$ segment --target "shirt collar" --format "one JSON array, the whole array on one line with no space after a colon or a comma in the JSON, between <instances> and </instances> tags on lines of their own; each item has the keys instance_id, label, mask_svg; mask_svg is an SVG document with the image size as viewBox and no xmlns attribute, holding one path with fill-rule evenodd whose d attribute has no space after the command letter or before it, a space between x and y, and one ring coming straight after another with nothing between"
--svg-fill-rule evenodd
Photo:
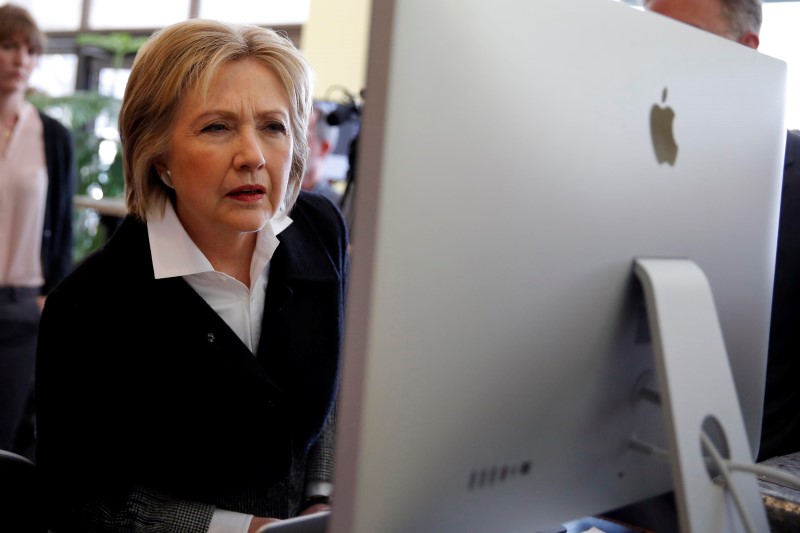
<instances>
[{"instance_id":1,"label":"shirt collar","mask_svg":"<svg viewBox=\"0 0 800 533\"><path fill-rule=\"evenodd\" d=\"M184 276L214 271L212 265L188 235L179 220L172 204L168 201L162 216L152 215L148 216L147 225L155 279ZM259 232L251 266L251 279L255 279L271 258L280 243L276 236L293 222L287 215L271 219Z\"/></svg>"}]
</instances>

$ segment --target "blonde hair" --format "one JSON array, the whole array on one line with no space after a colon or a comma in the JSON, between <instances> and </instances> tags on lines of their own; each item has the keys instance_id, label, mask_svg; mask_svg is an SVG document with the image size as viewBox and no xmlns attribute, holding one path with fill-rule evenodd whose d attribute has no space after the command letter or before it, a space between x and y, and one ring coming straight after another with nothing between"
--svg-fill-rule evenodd
<instances>
[{"instance_id":1,"label":"blonde hair","mask_svg":"<svg viewBox=\"0 0 800 533\"><path fill-rule=\"evenodd\" d=\"M290 99L290 127L294 147L286 196L282 211L288 213L296 201L307 158L307 129L312 106L313 72L308 62L287 37L271 29L250 25L231 24L201 19L190 19L167 27L155 33L138 52L126 87L119 118L119 127L122 146L126 202L129 213L143 220L156 209L162 213L169 196L175 193L163 184L154 165L168 155L173 124L183 97L190 91L196 89L205 94L212 78L221 66L240 59L254 59L262 63L274 73Z\"/></svg>"},{"instance_id":2,"label":"blonde hair","mask_svg":"<svg viewBox=\"0 0 800 533\"><path fill-rule=\"evenodd\" d=\"M45 49L46 45L46 37L28 11L22 7L14 4L11 3L0 6L0 39L8 39L20 35L24 37L31 52L36 55L41 55Z\"/></svg>"}]
</instances>

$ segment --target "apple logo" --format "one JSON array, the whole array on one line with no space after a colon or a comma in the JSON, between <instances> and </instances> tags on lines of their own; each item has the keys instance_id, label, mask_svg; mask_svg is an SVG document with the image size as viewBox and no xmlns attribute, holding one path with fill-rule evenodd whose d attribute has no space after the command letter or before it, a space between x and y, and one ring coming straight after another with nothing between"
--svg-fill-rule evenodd
<instances>
[{"instance_id":1,"label":"apple logo","mask_svg":"<svg viewBox=\"0 0 800 533\"><path fill-rule=\"evenodd\" d=\"M661 106L654 104L651 109L650 118L650 122L651 136L656 158L659 164L666 163L670 165L674 165L677 157L678 149L673 132L673 123L675 116L674 111L668 106ZM662 94L662 103L665 103L667 98L667 88L665 87Z\"/></svg>"}]
</instances>

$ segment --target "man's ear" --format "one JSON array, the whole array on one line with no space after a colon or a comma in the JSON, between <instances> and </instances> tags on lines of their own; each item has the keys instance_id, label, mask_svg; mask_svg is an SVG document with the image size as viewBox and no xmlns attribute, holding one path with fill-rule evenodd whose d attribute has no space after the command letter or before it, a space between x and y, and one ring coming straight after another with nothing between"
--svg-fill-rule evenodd
<instances>
[{"instance_id":1,"label":"man's ear","mask_svg":"<svg viewBox=\"0 0 800 533\"><path fill-rule=\"evenodd\" d=\"M739 38L738 42L747 46L754 49L758 49L759 43L760 45L760 40L758 35L752 32L747 32Z\"/></svg>"},{"instance_id":2,"label":"man's ear","mask_svg":"<svg viewBox=\"0 0 800 533\"><path fill-rule=\"evenodd\" d=\"M333 146L329 141L323 140L325 141L321 141L320 145L321 157L325 157L326 156L332 151L333 147Z\"/></svg>"}]
</instances>

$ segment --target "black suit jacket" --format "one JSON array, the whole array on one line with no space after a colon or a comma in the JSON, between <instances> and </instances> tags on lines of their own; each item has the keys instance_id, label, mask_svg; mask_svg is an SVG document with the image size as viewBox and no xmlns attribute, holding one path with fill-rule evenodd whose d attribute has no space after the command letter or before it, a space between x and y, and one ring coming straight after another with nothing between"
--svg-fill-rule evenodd
<instances>
[{"instance_id":1,"label":"black suit jacket","mask_svg":"<svg viewBox=\"0 0 800 533\"><path fill-rule=\"evenodd\" d=\"M797 205L800 200L800 134L795 131L788 133L785 157L774 285L765 402L761 444L757 460L763 460L800 451L800 212Z\"/></svg>"},{"instance_id":2,"label":"black suit jacket","mask_svg":"<svg viewBox=\"0 0 800 533\"><path fill-rule=\"evenodd\" d=\"M94 511L101 507L118 528L128 514L134 520L167 519L159 501L173 507L181 499L201 504L201 522L209 519L214 506L264 516L286 517L297 511L308 467L325 476L326 467L306 462L331 416L337 388L347 261L347 234L341 214L330 202L318 195L302 194L291 214L293 223L279 235L280 243L271 261L261 337L256 358L213 310L182 278L154 279L146 225L131 218L125 220L106 245L77 268L49 297L42 318L37 367L37 390L39 426L38 463L48 479L54 514L72 524L64 529L88 531L87 524L104 521ZM141 489L157 502L137 510ZM313 456L329 463L332 450Z\"/></svg>"}]
</instances>

